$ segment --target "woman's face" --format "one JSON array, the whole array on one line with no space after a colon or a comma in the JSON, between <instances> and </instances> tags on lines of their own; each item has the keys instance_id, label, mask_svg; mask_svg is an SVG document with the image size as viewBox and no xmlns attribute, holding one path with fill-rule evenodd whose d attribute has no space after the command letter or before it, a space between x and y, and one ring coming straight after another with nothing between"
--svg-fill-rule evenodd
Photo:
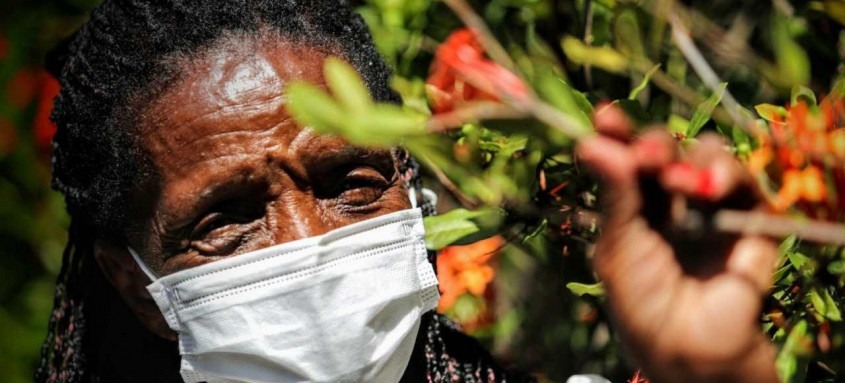
<instances>
[{"instance_id":1,"label":"woman's face","mask_svg":"<svg viewBox=\"0 0 845 383\"><path fill-rule=\"evenodd\" d=\"M285 86L294 80L305 80L326 88L321 69L328 53L302 44L276 42L231 42L179 65L183 74L141 113L140 143L151 158L157 172L156 184L135 195L133 205L141 208L131 215L139 225L130 242L159 275L165 275L219 259L302 238L318 235L339 227L387 213L409 208L409 202L390 151L351 146L339 138L317 134L310 129L298 127L286 109Z\"/></svg>"}]
</instances>

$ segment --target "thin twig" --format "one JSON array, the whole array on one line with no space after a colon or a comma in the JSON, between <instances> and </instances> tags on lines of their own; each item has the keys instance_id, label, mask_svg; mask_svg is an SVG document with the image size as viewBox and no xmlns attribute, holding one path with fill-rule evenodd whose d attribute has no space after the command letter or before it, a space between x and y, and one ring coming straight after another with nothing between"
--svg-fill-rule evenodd
<instances>
[{"instance_id":1,"label":"thin twig","mask_svg":"<svg viewBox=\"0 0 845 383\"><path fill-rule=\"evenodd\" d=\"M774 237L785 238L793 234L805 240L821 243L841 246L845 245L845 224L833 222L787 217L768 213L731 210L724 209L717 212L713 218L713 224L720 231L750 234L762 234Z\"/></svg>"},{"instance_id":2,"label":"thin twig","mask_svg":"<svg viewBox=\"0 0 845 383\"><path fill-rule=\"evenodd\" d=\"M594 14L594 10L592 0L586 0L584 6L585 9L584 34L583 38L584 42L588 47L592 45L594 39L592 33ZM590 62L584 64L584 74L587 87L591 89L593 88L592 74Z\"/></svg>"},{"instance_id":3,"label":"thin twig","mask_svg":"<svg viewBox=\"0 0 845 383\"><path fill-rule=\"evenodd\" d=\"M711 228L721 232L754 235L763 235L775 238L784 238L794 235L808 241L825 244L841 246L845 245L845 224L818 220L796 218L756 211L746 211L723 209L716 212L712 217L710 222ZM590 227L601 224L600 213L583 210L576 215L576 224L583 227ZM703 222L699 219L694 219L693 222L680 223L689 229L698 230L704 230Z\"/></svg>"},{"instance_id":4,"label":"thin twig","mask_svg":"<svg viewBox=\"0 0 845 383\"><path fill-rule=\"evenodd\" d=\"M421 159L426 163L426 167L432 171L438 180L453 196L457 200L465 207L469 209L476 209L481 205L480 204L462 192L448 177L442 170L426 157L422 155Z\"/></svg>"},{"instance_id":5,"label":"thin twig","mask_svg":"<svg viewBox=\"0 0 845 383\"><path fill-rule=\"evenodd\" d=\"M682 24L676 14L672 13L669 17L669 21L672 31L673 40L681 52L707 87L713 92L717 92L722 82L718 76L692 41L687 30ZM725 88L721 103L723 104L733 120L734 124L753 136L757 138L760 134L755 123L741 112L741 107L728 90Z\"/></svg>"},{"instance_id":6,"label":"thin twig","mask_svg":"<svg viewBox=\"0 0 845 383\"><path fill-rule=\"evenodd\" d=\"M557 130L573 140L579 140L594 135L594 131L584 126L572 117L548 104L534 97L526 103L526 107L536 119Z\"/></svg>"},{"instance_id":7,"label":"thin twig","mask_svg":"<svg viewBox=\"0 0 845 383\"><path fill-rule=\"evenodd\" d=\"M646 74L653 70L651 78L651 83L670 95L693 108L706 101L707 99L692 89L675 81L666 73L660 69L654 70L654 65L650 62L644 61L638 64L633 64L633 69L641 73ZM721 107L717 106L713 111L712 116L714 120L724 124L730 124L732 121L731 116Z\"/></svg>"}]
</instances>

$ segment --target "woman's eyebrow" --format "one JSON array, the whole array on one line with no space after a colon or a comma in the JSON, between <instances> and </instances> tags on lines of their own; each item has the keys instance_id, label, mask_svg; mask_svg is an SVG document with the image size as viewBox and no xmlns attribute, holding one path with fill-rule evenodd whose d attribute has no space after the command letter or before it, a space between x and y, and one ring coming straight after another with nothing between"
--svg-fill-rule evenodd
<instances>
[{"instance_id":1,"label":"woman's eyebrow","mask_svg":"<svg viewBox=\"0 0 845 383\"><path fill-rule=\"evenodd\" d=\"M249 165L238 170L232 169L220 172L209 172L198 176L202 181L183 179L175 182L162 194L173 196L169 199L163 200L158 209L167 212L162 223L165 230L172 232L183 230L194 222L201 215L221 202L242 196L246 197L262 191L268 182L267 178L260 172L256 173Z\"/></svg>"},{"instance_id":2,"label":"woman's eyebrow","mask_svg":"<svg viewBox=\"0 0 845 383\"><path fill-rule=\"evenodd\" d=\"M388 170L393 167L393 157L390 151L385 149L367 148L352 146L351 145L331 150L315 150L305 155L303 159L305 164L310 168L316 165L320 169L332 169L343 165L357 163L364 163Z\"/></svg>"}]
</instances>

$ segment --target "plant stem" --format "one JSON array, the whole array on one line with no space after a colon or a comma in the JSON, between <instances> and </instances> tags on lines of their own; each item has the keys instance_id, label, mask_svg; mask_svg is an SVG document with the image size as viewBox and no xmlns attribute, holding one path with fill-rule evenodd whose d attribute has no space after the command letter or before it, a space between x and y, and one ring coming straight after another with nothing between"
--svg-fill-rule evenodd
<instances>
[{"instance_id":1,"label":"plant stem","mask_svg":"<svg viewBox=\"0 0 845 383\"><path fill-rule=\"evenodd\" d=\"M432 171L437 179L453 196L458 201L465 207L471 209L477 209L480 205L480 204L462 192L458 186L454 184L444 172L432 161L425 156L421 156L420 159L425 163L426 167Z\"/></svg>"},{"instance_id":2,"label":"plant stem","mask_svg":"<svg viewBox=\"0 0 845 383\"><path fill-rule=\"evenodd\" d=\"M536 119L557 130L573 140L578 140L592 136L596 132L586 127L582 127L579 122L565 113L542 101L536 98L532 98L525 106Z\"/></svg>"},{"instance_id":3,"label":"plant stem","mask_svg":"<svg viewBox=\"0 0 845 383\"><path fill-rule=\"evenodd\" d=\"M676 14L671 13L669 17L669 22L671 26L673 39L676 45L705 84L713 92L717 92L719 87L722 82L718 76L695 45L689 35L687 28L683 26ZM759 136L756 125L741 112L741 107L728 90L726 88L721 101L733 120L735 124L754 136Z\"/></svg>"},{"instance_id":4,"label":"plant stem","mask_svg":"<svg viewBox=\"0 0 845 383\"><path fill-rule=\"evenodd\" d=\"M794 234L804 240L824 244L840 246L845 246L845 224L825 221L789 217L757 211L747 211L723 209L716 212L710 219L710 229L721 232L754 235L763 235L774 238L785 238ZM687 214L676 224L685 230L693 232L706 230L705 222L700 217L693 214ZM600 213L583 210L576 215L576 224L585 227L590 227L595 224L601 225Z\"/></svg>"},{"instance_id":5,"label":"plant stem","mask_svg":"<svg viewBox=\"0 0 845 383\"><path fill-rule=\"evenodd\" d=\"M449 112L434 115L429 120L427 124L427 130L432 133L439 133L458 128L469 122L476 122L484 120L509 119L519 119L529 117L528 113L509 106L505 104L490 102L475 102Z\"/></svg>"},{"instance_id":6,"label":"plant stem","mask_svg":"<svg viewBox=\"0 0 845 383\"><path fill-rule=\"evenodd\" d=\"M802 239L814 242L833 245L845 246L845 225L840 223L806 219L791 218L769 213L741 211L724 209L717 212L713 218L713 224L719 231L749 234L762 234L774 237L784 238L794 234Z\"/></svg>"}]
</instances>

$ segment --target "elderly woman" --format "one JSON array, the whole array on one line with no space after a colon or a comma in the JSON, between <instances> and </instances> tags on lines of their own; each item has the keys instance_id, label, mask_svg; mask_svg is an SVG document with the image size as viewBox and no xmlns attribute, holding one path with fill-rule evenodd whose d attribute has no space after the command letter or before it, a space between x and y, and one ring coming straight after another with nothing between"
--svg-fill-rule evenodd
<instances>
[{"instance_id":1,"label":"elderly woman","mask_svg":"<svg viewBox=\"0 0 845 383\"><path fill-rule=\"evenodd\" d=\"M376 100L399 102L388 86L389 70L376 53L362 19L337 1L251 0L107 0L91 14L90 20L50 57L52 69L62 85L53 116L58 126L53 153L54 186L65 195L72 222L37 382L280 382L309 381L498 382L528 380L501 369L477 343L432 311L438 295L431 264L421 243L421 217L408 188L418 182L413 162L401 152L361 148L296 125L285 108L285 85L297 79L324 86L321 68L327 56L342 57L360 72ZM630 141L624 116L612 109L596 119L604 135L581 144L580 157L604 177L606 215L594 265L609 289L609 303L624 345L655 382L738 381L776 382L773 348L759 331L756 321L775 253L771 241L754 237L714 238L703 246L676 248L658 232L670 195L696 199L700 204L752 206L745 177L715 140L705 139L687 160L708 167L706 178L675 161L672 141L658 132Z\"/></svg>"}]
</instances>

